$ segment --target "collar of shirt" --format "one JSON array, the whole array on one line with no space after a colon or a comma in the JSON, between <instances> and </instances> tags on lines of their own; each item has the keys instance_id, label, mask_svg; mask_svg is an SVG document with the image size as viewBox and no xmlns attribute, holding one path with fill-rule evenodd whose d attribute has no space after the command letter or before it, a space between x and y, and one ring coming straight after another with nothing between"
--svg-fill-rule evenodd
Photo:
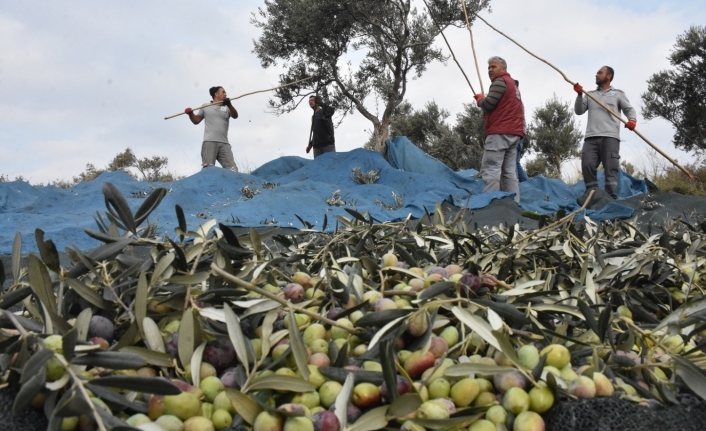
<instances>
[{"instance_id":1,"label":"collar of shirt","mask_svg":"<svg viewBox=\"0 0 706 431\"><path fill-rule=\"evenodd\" d=\"M598 88L595 90L601 93L606 93L615 89L611 85L608 89L604 91L601 87Z\"/></svg>"}]
</instances>

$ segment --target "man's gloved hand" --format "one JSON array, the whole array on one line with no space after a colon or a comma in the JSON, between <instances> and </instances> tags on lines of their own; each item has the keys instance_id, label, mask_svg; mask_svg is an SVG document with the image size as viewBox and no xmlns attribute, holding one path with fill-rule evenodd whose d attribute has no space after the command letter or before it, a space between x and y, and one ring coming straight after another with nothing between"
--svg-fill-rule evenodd
<instances>
[{"instance_id":1,"label":"man's gloved hand","mask_svg":"<svg viewBox=\"0 0 706 431\"><path fill-rule=\"evenodd\" d=\"M189 115L192 114L193 111L192 108L188 107L184 110L184 113Z\"/></svg>"},{"instance_id":2,"label":"man's gloved hand","mask_svg":"<svg viewBox=\"0 0 706 431\"><path fill-rule=\"evenodd\" d=\"M634 131L634 130L636 126L636 120L634 119L630 119L625 125L626 128L632 131Z\"/></svg>"},{"instance_id":3,"label":"man's gloved hand","mask_svg":"<svg viewBox=\"0 0 706 431\"><path fill-rule=\"evenodd\" d=\"M229 98L225 98L222 102L222 106L226 106L230 105L231 101L231 99Z\"/></svg>"},{"instance_id":4,"label":"man's gloved hand","mask_svg":"<svg viewBox=\"0 0 706 431\"><path fill-rule=\"evenodd\" d=\"M309 144L306 149L306 153L308 154L310 152L312 148L312 144Z\"/></svg>"},{"instance_id":5,"label":"man's gloved hand","mask_svg":"<svg viewBox=\"0 0 706 431\"><path fill-rule=\"evenodd\" d=\"M479 101L485 97L481 94L477 94L473 96L476 101L477 106L479 106Z\"/></svg>"},{"instance_id":6,"label":"man's gloved hand","mask_svg":"<svg viewBox=\"0 0 706 431\"><path fill-rule=\"evenodd\" d=\"M582 95L583 94L583 90L582 86L578 83L575 83L573 87L574 91L577 92L578 95Z\"/></svg>"}]
</instances>

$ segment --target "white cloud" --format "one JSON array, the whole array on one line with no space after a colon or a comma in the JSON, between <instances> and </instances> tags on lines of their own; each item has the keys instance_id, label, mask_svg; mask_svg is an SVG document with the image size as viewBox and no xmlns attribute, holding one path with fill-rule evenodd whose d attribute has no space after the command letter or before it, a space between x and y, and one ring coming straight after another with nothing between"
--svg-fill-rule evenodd
<instances>
[{"instance_id":1,"label":"white cloud","mask_svg":"<svg viewBox=\"0 0 706 431\"><path fill-rule=\"evenodd\" d=\"M208 87L222 84L232 96L277 85L278 69L262 69L251 48L259 31L249 22L251 13L263 2L250 0L226 4L171 2L124 3L99 0L89 3L76 1L48 2L30 0L5 5L0 15L0 165L0 173L11 176L22 175L37 182L71 177L81 172L88 161L102 167L115 155L129 146L140 157L160 155L169 157L171 171L186 176L198 171L203 126L193 127L185 116L165 121L164 117L208 100ZM640 96L650 75L669 66L667 57L676 37L694 22L704 22L706 12L693 1L665 6L653 0L623 2L538 0L530 2L495 0L486 19L588 87L598 67L608 63L616 69L616 86L625 91L639 112ZM306 103L291 113L277 117L266 112L269 94L256 94L234 102L241 118L231 123L231 139L237 161L252 169L282 155L308 156L304 152L311 113ZM473 27L482 73L488 56L501 55L508 60L511 74L520 81L528 113L555 94L570 101L575 94L561 76L479 22ZM455 115L473 97L454 62L435 64L409 87L408 98L417 108L432 99ZM363 146L372 125L358 113L345 119L336 132L338 149L344 151ZM686 162L688 156L675 150L670 141L674 132L665 121L638 122L638 128L662 148ZM446 33L472 82L478 87L466 30L450 28ZM633 134L624 133L623 157L636 161L647 147Z\"/></svg>"}]
</instances>

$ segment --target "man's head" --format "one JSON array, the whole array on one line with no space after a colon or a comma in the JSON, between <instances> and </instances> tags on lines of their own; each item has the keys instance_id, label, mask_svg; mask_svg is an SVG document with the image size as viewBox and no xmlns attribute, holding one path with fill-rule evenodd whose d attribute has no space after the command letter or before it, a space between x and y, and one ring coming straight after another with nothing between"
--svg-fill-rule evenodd
<instances>
[{"instance_id":1,"label":"man's head","mask_svg":"<svg viewBox=\"0 0 706 431\"><path fill-rule=\"evenodd\" d=\"M601 86L611 83L614 77L614 69L608 66L604 66L599 69L596 75L596 85Z\"/></svg>"},{"instance_id":2,"label":"man's head","mask_svg":"<svg viewBox=\"0 0 706 431\"><path fill-rule=\"evenodd\" d=\"M492 56L488 61L488 74L491 80L492 80L502 74L507 73L507 65L506 61L502 58L497 56Z\"/></svg>"},{"instance_id":3,"label":"man's head","mask_svg":"<svg viewBox=\"0 0 706 431\"><path fill-rule=\"evenodd\" d=\"M314 108L321 103L319 98L317 96L313 95L309 97L309 105L312 109L316 109Z\"/></svg>"},{"instance_id":4,"label":"man's head","mask_svg":"<svg viewBox=\"0 0 706 431\"><path fill-rule=\"evenodd\" d=\"M222 101L223 100L227 97L226 92L223 87L219 86L214 86L209 89L209 92L214 102Z\"/></svg>"}]
</instances>

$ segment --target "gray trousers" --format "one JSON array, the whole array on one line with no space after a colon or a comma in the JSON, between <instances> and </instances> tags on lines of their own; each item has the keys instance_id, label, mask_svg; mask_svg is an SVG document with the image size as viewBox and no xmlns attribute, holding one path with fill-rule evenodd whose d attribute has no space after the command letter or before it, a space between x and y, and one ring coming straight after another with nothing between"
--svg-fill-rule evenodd
<instances>
[{"instance_id":1,"label":"gray trousers","mask_svg":"<svg viewBox=\"0 0 706 431\"><path fill-rule=\"evenodd\" d=\"M206 141L202 145L201 153L202 159L202 168L214 166L217 160L223 168L238 172L238 169L235 162L231 147L229 144L220 142Z\"/></svg>"},{"instance_id":2,"label":"gray trousers","mask_svg":"<svg viewBox=\"0 0 706 431\"><path fill-rule=\"evenodd\" d=\"M316 158L321 155L325 153L331 152L335 152L336 151L335 144L332 144L327 146L321 147L313 147L314 154L314 158Z\"/></svg>"},{"instance_id":3,"label":"gray trousers","mask_svg":"<svg viewBox=\"0 0 706 431\"><path fill-rule=\"evenodd\" d=\"M618 175L620 167L620 140L612 137L591 137L585 139L582 154L582 162L581 166L586 190L594 189L598 188L597 175L597 169L600 164L603 165L605 176L605 190L612 198L617 199L618 187Z\"/></svg>"},{"instance_id":4,"label":"gray trousers","mask_svg":"<svg viewBox=\"0 0 706 431\"><path fill-rule=\"evenodd\" d=\"M484 183L484 187L483 192L494 191L503 191L515 193L515 201L519 202L520 198L520 194L516 168L517 150L517 145L521 138L521 136L505 134L493 134L486 136L484 150L481 167L481 173Z\"/></svg>"}]
</instances>

